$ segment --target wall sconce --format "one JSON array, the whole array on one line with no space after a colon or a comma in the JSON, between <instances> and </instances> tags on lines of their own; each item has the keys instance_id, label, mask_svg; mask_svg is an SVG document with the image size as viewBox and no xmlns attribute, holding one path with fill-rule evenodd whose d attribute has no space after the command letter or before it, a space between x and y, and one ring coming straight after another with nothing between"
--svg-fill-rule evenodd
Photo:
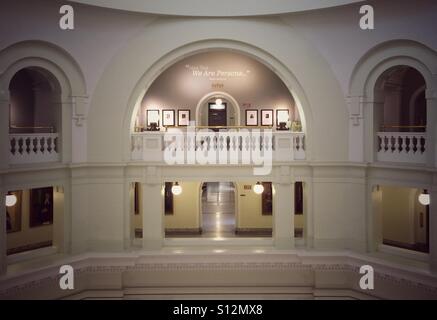
<instances>
[{"instance_id":1,"label":"wall sconce","mask_svg":"<svg viewBox=\"0 0 437 320\"><path fill-rule=\"evenodd\" d=\"M173 186L172 187L171 192L172 190L173 195L180 195L182 193L182 189L180 185L179 186L178 182L175 182Z\"/></svg>"},{"instance_id":2,"label":"wall sconce","mask_svg":"<svg viewBox=\"0 0 437 320\"><path fill-rule=\"evenodd\" d=\"M427 191L426 188L423 193L419 195L418 199L419 203L425 206L431 205L430 204L430 196Z\"/></svg>"},{"instance_id":3,"label":"wall sconce","mask_svg":"<svg viewBox=\"0 0 437 320\"><path fill-rule=\"evenodd\" d=\"M258 182L254 185L253 189L256 194L262 194L264 190L264 186L259 182Z\"/></svg>"},{"instance_id":4,"label":"wall sconce","mask_svg":"<svg viewBox=\"0 0 437 320\"><path fill-rule=\"evenodd\" d=\"M10 192L8 192L8 194L6 196L6 200L5 202L7 207L13 207L17 202L17 197L15 195Z\"/></svg>"}]
</instances>

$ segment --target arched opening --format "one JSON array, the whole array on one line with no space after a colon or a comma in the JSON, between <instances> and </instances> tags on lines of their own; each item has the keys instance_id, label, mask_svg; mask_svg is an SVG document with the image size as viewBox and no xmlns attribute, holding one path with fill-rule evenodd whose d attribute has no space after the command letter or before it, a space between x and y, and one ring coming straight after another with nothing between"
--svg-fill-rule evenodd
<instances>
[{"instance_id":1,"label":"arched opening","mask_svg":"<svg viewBox=\"0 0 437 320\"><path fill-rule=\"evenodd\" d=\"M415 69L408 66L395 66L384 72L379 78L375 87L375 97L381 102L381 106L375 110L375 117L376 125L382 129L397 132L424 132L426 129L426 119L425 78Z\"/></svg>"},{"instance_id":2,"label":"arched opening","mask_svg":"<svg viewBox=\"0 0 437 320\"><path fill-rule=\"evenodd\" d=\"M54 133L60 131L61 121L61 110L58 105L61 100L61 90L58 82L54 76L48 71L38 67L29 67L20 70L14 75L10 82L9 88L10 96L10 108L9 129L10 133L43 133L47 132Z\"/></svg>"},{"instance_id":3,"label":"arched opening","mask_svg":"<svg viewBox=\"0 0 437 320\"><path fill-rule=\"evenodd\" d=\"M143 96L136 111L133 115L134 131L157 130L162 131L169 127L185 127L189 121L195 121L197 126L210 126L210 123L222 125L229 127L236 126L260 126L276 128L277 110L287 111L288 116L285 120L287 129L298 128L303 129L303 125L296 101L283 81L269 68L257 60L243 53L222 49L215 49L204 52L193 54L175 63L162 72L153 82ZM224 108L210 111L210 107L215 105L217 98L222 100ZM249 119L246 110L256 111L256 115Z\"/></svg>"},{"instance_id":4,"label":"arched opening","mask_svg":"<svg viewBox=\"0 0 437 320\"><path fill-rule=\"evenodd\" d=\"M376 82L374 92L375 101L374 116L374 126L378 130L376 135L377 155L377 160L382 161L405 162L420 162L425 163L426 137L427 114L425 93L426 87L425 80L421 73L414 68L404 65L399 65L390 68L380 75Z\"/></svg>"},{"instance_id":5,"label":"arched opening","mask_svg":"<svg viewBox=\"0 0 437 320\"><path fill-rule=\"evenodd\" d=\"M26 67L15 73L9 84L9 118L10 150L16 163L60 161L60 136L62 120L61 91L60 85L55 76L45 69L38 67Z\"/></svg>"}]
</instances>

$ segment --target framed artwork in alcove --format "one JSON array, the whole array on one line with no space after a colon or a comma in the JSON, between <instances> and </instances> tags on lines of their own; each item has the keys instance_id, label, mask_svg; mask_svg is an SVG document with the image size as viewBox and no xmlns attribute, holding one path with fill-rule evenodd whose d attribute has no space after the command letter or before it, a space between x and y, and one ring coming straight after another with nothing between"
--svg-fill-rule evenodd
<instances>
[{"instance_id":1,"label":"framed artwork in alcove","mask_svg":"<svg viewBox=\"0 0 437 320\"><path fill-rule=\"evenodd\" d=\"M182 110L178 110L178 126L187 126L189 125L190 117L190 110L186 109L180 109Z\"/></svg>"},{"instance_id":2,"label":"framed artwork in alcove","mask_svg":"<svg viewBox=\"0 0 437 320\"><path fill-rule=\"evenodd\" d=\"M262 109L261 112L261 126L273 126L273 109Z\"/></svg>"},{"instance_id":3,"label":"framed artwork in alcove","mask_svg":"<svg viewBox=\"0 0 437 320\"><path fill-rule=\"evenodd\" d=\"M162 111L162 124L164 127L175 126L175 110L171 109L165 109L163 110Z\"/></svg>"},{"instance_id":4,"label":"framed artwork in alcove","mask_svg":"<svg viewBox=\"0 0 437 320\"><path fill-rule=\"evenodd\" d=\"M281 127L281 128L286 126L289 120L289 110L287 109L277 109L276 112L276 123L277 127Z\"/></svg>"},{"instance_id":5,"label":"framed artwork in alcove","mask_svg":"<svg viewBox=\"0 0 437 320\"><path fill-rule=\"evenodd\" d=\"M245 113L246 115L246 121L245 125L248 126L258 126L258 110L254 109L247 109Z\"/></svg>"},{"instance_id":6,"label":"framed artwork in alcove","mask_svg":"<svg viewBox=\"0 0 437 320\"><path fill-rule=\"evenodd\" d=\"M36 227L44 225L48 225L53 224L53 187L49 187L45 188L31 189L30 192L30 217L29 221L30 227Z\"/></svg>"},{"instance_id":7,"label":"framed artwork in alcove","mask_svg":"<svg viewBox=\"0 0 437 320\"><path fill-rule=\"evenodd\" d=\"M151 127L151 124L154 123L156 124L156 127L159 127L160 121L159 116L160 118L159 110L147 110L147 127Z\"/></svg>"}]
</instances>

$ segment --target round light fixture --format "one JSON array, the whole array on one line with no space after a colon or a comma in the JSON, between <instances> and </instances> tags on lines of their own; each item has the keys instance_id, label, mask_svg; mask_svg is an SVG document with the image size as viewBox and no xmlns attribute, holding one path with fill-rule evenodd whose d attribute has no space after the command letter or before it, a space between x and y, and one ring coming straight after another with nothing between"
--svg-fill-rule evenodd
<instances>
[{"instance_id":1,"label":"round light fixture","mask_svg":"<svg viewBox=\"0 0 437 320\"><path fill-rule=\"evenodd\" d=\"M264 190L264 186L259 182L258 182L254 185L253 189L256 194L262 194Z\"/></svg>"},{"instance_id":2,"label":"round light fixture","mask_svg":"<svg viewBox=\"0 0 437 320\"><path fill-rule=\"evenodd\" d=\"M180 185L179 186L178 182L174 182L176 183L173 185L171 190L174 195L180 195L182 193L182 189Z\"/></svg>"},{"instance_id":3,"label":"round light fixture","mask_svg":"<svg viewBox=\"0 0 437 320\"><path fill-rule=\"evenodd\" d=\"M215 100L215 104L218 105L222 105L223 102L222 99L219 98Z\"/></svg>"},{"instance_id":4,"label":"round light fixture","mask_svg":"<svg viewBox=\"0 0 437 320\"><path fill-rule=\"evenodd\" d=\"M425 190L425 192L419 195L418 199L419 203L425 206L428 206L430 203L430 196Z\"/></svg>"},{"instance_id":5,"label":"round light fixture","mask_svg":"<svg viewBox=\"0 0 437 320\"><path fill-rule=\"evenodd\" d=\"M16 196L12 194L8 194L7 196L6 194L6 205L7 207L11 207L15 205L17 202L17 198Z\"/></svg>"}]
</instances>

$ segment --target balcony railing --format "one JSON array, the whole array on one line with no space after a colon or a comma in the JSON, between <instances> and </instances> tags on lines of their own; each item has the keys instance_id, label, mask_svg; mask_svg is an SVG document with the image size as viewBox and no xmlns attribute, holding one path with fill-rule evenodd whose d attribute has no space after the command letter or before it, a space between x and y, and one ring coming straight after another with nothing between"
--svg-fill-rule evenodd
<instances>
[{"instance_id":1,"label":"balcony railing","mask_svg":"<svg viewBox=\"0 0 437 320\"><path fill-rule=\"evenodd\" d=\"M422 132L377 132L377 160L385 162L413 163L420 164L426 164L426 133Z\"/></svg>"},{"instance_id":2,"label":"balcony railing","mask_svg":"<svg viewBox=\"0 0 437 320\"><path fill-rule=\"evenodd\" d=\"M26 134L9 134L10 148L10 164L22 164L60 161L59 146L59 135L56 133L30 133Z\"/></svg>"},{"instance_id":3,"label":"balcony railing","mask_svg":"<svg viewBox=\"0 0 437 320\"><path fill-rule=\"evenodd\" d=\"M243 132L237 131L206 132L198 131L192 134L180 133L171 133L170 137L164 132L144 132L132 133L131 140L131 159L136 161L163 162L165 151L172 153L180 152L186 154L190 152L196 152L213 153L220 157L220 152L228 152L241 153L244 151L260 152L263 156L271 152L272 161L281 162L299 160L305 160L305 134L300 132L280 131L270 132L256 129Z\"/></svg>"}]
</instances>

